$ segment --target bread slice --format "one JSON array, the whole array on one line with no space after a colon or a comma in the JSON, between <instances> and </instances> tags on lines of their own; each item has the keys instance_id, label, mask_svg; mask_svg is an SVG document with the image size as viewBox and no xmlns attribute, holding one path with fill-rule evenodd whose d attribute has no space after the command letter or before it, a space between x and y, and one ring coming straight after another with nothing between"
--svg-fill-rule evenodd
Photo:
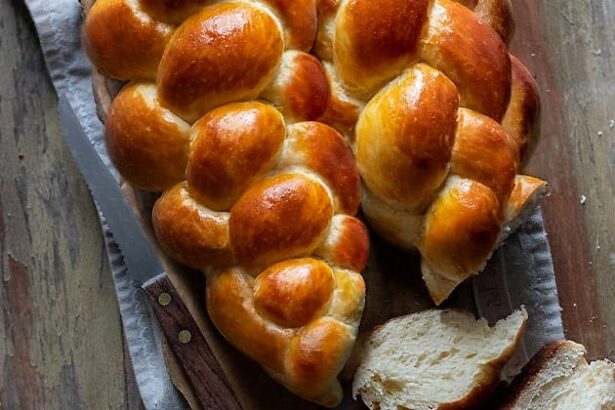
<instances>
[{"instance_id":1,"label":"bread slice","mask_svg":"<svg viewBox=\"0 0 615 410\"><path fill-rule=\"evenodd\" d=\"M399 409L425 410L465 408L481 401L499 381L500 371L512 354L523 334L527 317L526 309L522 308L492 327L483 319L477 321L471 313L457 310L430 310L393 319L371 333L363 347L361 364L356 372L353 384L353 395L355 399L359 394L369 408L378 410Z\"/></svg>"},{"instance_id":2,"label":"bread slice","mask_svg":"<svg viewBox=\"0 0 615 410\"><path fill-rule=\"evenodd\" d=\"M513 383L511 396L501 408L503 410L527 410L542 409L565 410L615 410L615 364L608 360L595 361L588 364L584 357L585 349L582 345L569 341L555 341L547 345L532 359Z\"/></svg>"}]
</instances>

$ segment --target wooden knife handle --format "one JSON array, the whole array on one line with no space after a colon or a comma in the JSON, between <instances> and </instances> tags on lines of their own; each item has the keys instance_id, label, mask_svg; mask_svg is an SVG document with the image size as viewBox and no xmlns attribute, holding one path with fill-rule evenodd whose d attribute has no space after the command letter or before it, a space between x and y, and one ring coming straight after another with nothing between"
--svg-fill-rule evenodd
<instances>
[{"instance_id":1,"label":"wooden knife handle","mask_svg":"<svg viewBox=\"0 0 615 410\"><path fill-rule=\"evenodd\" d=\"M144 285L145 290L167 340L185 373L197 398L204 409L240 410L241 406L218 362L214 356L206 340L167 276L162 275Z\"/></svg>"}]
</instances>

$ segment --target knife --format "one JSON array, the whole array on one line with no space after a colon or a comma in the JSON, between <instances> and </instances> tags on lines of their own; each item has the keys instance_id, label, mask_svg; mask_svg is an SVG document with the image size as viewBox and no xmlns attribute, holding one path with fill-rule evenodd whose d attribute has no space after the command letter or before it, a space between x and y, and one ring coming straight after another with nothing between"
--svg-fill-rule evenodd
<instances>
[{"instance_id":1,"label":"knife","mask_svg":"<svg viewBox=\"0 0 615 410\"><path fill-rule=\"evenodd\" d=\"M499 320L508 316L516 309L520 307L513 304L513 299L508 286L510 279L507 264L507 260L504 249L501 248L495 251L486 267L480 275L476 276L472 279L472 290L474 301L479 317L486 319L490 323L494 323ZM511 379L518 374L523 366L529 361L530 357L528 353L526 336L524 337L501 373L505 379Z\"/></svg>"},{"instance_id":2,"label":"knife","mask_svg":"<svg viewBox=\"0 0 615 410\"><path fill-rule=\"evenodd\" d=\"M92 195L105 219L122 254L130 279L143 288L169 345L176 356L196 396L204 409L241 409L239 402L230 385L227 378L194 320L173 286L122 192L119 185L99 156L87 137L66 96L62 94L59 99L59 115L65 138L71 153L81 172Z\"/></svg>"}]
</instances>

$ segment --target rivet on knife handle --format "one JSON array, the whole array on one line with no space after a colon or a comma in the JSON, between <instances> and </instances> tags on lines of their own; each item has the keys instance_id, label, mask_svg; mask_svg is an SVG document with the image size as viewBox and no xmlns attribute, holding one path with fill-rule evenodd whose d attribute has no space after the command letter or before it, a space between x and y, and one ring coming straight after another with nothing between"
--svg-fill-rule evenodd
<instances>
[{"instance_id":1,"label":"rivet on knife handle","mask_svg":"<svg viewBox=\"0 0 615 410\"><path fill-rule=\"evenodd\" d=\"M144 285L153 310L157 317L168 343L177 357L203 409L240 410L241 407L224 373L195 322L166 275L162 275Z\"/></svg>"}]
</instances>

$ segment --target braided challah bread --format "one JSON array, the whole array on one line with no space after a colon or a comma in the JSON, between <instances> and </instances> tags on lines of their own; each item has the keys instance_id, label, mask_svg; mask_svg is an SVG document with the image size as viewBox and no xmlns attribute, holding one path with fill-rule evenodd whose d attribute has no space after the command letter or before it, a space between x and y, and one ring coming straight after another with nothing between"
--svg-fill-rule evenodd
<instances>
[{"instance_id":1,"label":"braided challah bread","mask_svg":"<svg viewBox=\"0 0 615 410\"><path fill-rule=\"evenodd\" d=\"M534 80L522 64L508 54L505 41L512 35L510 4L505 1L397 0L329 0L320 2L321 23L314 52L325 62L333 93L329 107L322 118L347 136L352 143L364 185L362 207L370 224L383 236L398 246L419 250L422 256L422 273L433 300L439 305L461 281L481 270L496 247L519 222L521 214L535 202L545 190L545 181L517 174L521 162L528 154L538 135L539 102Z\"/></svg>"},{"instance_id":2,"label":"braided challah bread","mask_svg":"<svg viewBox=\"0 0 615 410\"><path fill-rule=\"evenodd\" d=\"M259 362L272 376L298 395L325 405L336 405L341 398L341 387L336 378L346 361L354 344L364 302L365 285L359 273L367 263L368 241L367 232L360 221L350 216L356 212L359 202L359 176L351 152L335 130L321 123L301 122L287 126L278 110L259 102L246 102L224 105L209 112L190 127L153 102L148 107L147 92L153 92L153 85L129 85L116 97L108 118L107 138L111 152L115 140L137 123L123 122L126 112L144 118L160 114L148 123L154 126L166 120L174 122L178 131L186 131L190 141L182 150L167 150L164 154L185 168L185 179L165 192L154 207L153 220L158 239L167 253L188 266L202 270L207 276L207 306L211 319L223 335L239 349ZM176 171L166 167L141 174L144 179L163 185L165 179ZM185 138L169 133L180 146Z\"/></svg>"},{"instance_id":3,"label":"braided challah bread","mask_svg":"<svg viewBox=\"0 0 615 410\"><path fill-rule=\"evenodd\" d=\"M537 138L539 101L531 74L507 51L506 42L513 34L510 3L504 0L97 0L87 15L83 28L85 49L98 71L111 78L129 82L114 99L107 116L105 137L111 159L126 180L140 189L164 192L154 208L153 223L162 248L177 260L207 274L207 311L222 334L239 349L260 363L273 378L304 398L332 407L342 399L338 375L353 347L364 302L365 288L360 272L367 262L368 240L364 226L355 217L361 198L366 217L378 232L399 246L418 249L423 256L422 272L433 299L440 304L461 281L480 270L493 250L545 188L544 181L517 174ZM359 172L365 183L361 195Z\"/></svg>"},{"instance_id":4,"label":"braided challah bread","mask_svg":"<svg viewBox=\"0 0 615 410\"><path fill-rule=\"evenodd\" d=\"M360 177L350 149L338 131L324 124L310 121L324 115L331 92L323 65L309 53L317 30L316 6L313 0L235 1L231 2L128 0L96 0L84 23L84 45L95 66L108 77L130 81L113 100L107 115L105 137L111 159L126 180L144 190L165 191L153 209L153 225L162 248L183 264L203 271L207 277L206 301L210 317L222 334L237 348L260 363L272 377L300 396L326 406L336 406L343 396L338 376L354 345L364 303L365 285L360 273L367 262L368 240L366 228L354 217L360 201ZM272 104L254 101L258 96Z\"/></svg>"}]
</instances>

